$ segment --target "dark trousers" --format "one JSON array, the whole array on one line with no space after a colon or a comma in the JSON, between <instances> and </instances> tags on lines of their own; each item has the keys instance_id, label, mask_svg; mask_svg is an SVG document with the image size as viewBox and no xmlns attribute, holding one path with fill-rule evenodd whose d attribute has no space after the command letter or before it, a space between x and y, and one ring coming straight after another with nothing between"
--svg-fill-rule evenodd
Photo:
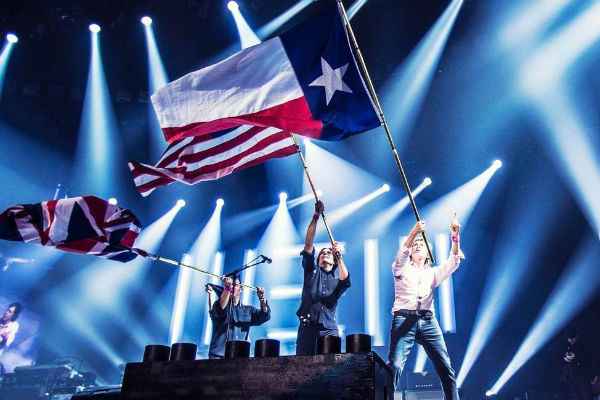
<instances>
[{"instance_id":1,"label":"dark trousers","mask_svg":"<svg viewBox=\"0 0 600 400\"><path fill-rule=\"evenodd\" d=\"M437 320L434 316L423 316L419 317L415 315L408 316L402 315L395 315L392 322L389 359L390 364L394 367L396 375L396 382L398 382L408 357L414 345L415 341L422 345L428 356L432 362L441 381L446 400L459 400L455 376L455 372L452 367L442 332Z\"/></svg>"},{"instance_id":2,"label":"dark trousers","mask_svg":"<svg viewBox=\"0 0 600 400\"><path fill-rule=\"evenodd\" d=\"M339 336L337 327L334 329L330 329L326 328L320 324L303 324L301 323L298 329L296 348L296 355L317 355L318 346L318 338L325 336Z\"/></svg>"},{"instance_id":3,"label":"dark trousers","mask_svg":"<svg viewBox=\"0 0 600 400\"><path fill-rule=\"evenodd\" d=\"M563 370L562 395L565 400L592 400L591 386L588 379L586 379L585 374L577 367L570 365L566 365Z\"/></svg>"}]
</instances>

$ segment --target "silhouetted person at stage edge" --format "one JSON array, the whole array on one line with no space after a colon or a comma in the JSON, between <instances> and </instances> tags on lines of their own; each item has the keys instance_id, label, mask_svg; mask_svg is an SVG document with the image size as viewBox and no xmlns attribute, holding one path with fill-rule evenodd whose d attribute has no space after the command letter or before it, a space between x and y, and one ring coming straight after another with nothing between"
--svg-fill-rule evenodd
<instances>
[{"instance_id":1,"label":"silhouetted person at stage edge","mask_svg":"<svg viewBox=\"0 0 600 400\"><path fill-rule=\"evenodd\" d=\"M592 362L591 357L584 347L576 330L572 329L567 333L566 346L565 350L562 356L561 389L562 397L566 400L592 400L592 381L594 380L592 370ZM596 381L599 378L595 377Z\"/></svg>"},{"instance_id":2,"label":"silhouetted person at stage edge","mask_svg":"<svg viewBox=\"0 0 600 400\"><path fill-rule=\"evenodd\" d=\"M335 242L332 248L326 247L320 250L315 264L315 256L314 241L318 219L324 210L323 202L319 201L315 204L315 211L307 229L304 248L302 252L303 284L301 304L297 312L300 322L298 331L296 355L313 355L317 353L318 338L324 336L339 336L338 327L336 319L336 310L339 299L346 290L351 286L349 274L341 254L339 245Z\"/></svg>"},{"instance_id":3,"label":"silhouetted person at stage edge","mask_svg":"<svg viewBox=\"0 0 600 400\"><path fill-rule=\"evenodd\" d=\"M222 292L219 297L212 305L209 312L212 323L212 335L209 350L209 358L224 358L226 340L248 340L249 336L250 327L260 325L266 322L270 319L270 308L264 296L264 289L259 287L257 290L257 294L260 304L259 308L249 305L243 305L240 300L241 288L238 278L234 282L231 278L227 277L223 279L224 286ZM210 285L206 285L209 296L209 305L211 302L211 297L212 289Z\"/></svg>"}]
</instances>

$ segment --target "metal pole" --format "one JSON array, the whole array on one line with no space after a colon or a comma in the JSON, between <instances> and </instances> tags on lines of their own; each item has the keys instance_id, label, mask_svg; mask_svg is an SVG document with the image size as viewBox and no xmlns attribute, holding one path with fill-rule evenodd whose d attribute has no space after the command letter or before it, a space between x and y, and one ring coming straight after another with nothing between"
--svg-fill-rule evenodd
<instances>
[{"instance_id":1,"label":"metal pole","mask_svg":"<svg viewBox=\"0 0 600 400\"><path fill-rule=\"evenodd\" d=\"M318 195L307 165L306 161L303 155L299 144L295 136L291 134L293 140L297 148L299 157L303 166L305 174L307 178L312 191L316 201L319 201ZM322 219L332 245L333 246L335 241L334 240L332 232L327 222L326 217L324 211L321 214Z\"/></svg>"},{"instance_id":2,"label":"metal pole","mask_svg":"<svg viewBox=\"0 0 600 400\"><path fill-rule=\"evenodd\" d=\"M342 2L342 0L337 0L339 10L341 15L353 49L357 57L358 63L367 86L370 95L375 105L380 120L386 134L387 139L392 151L394 159L401 177L401 182L408 197L414 214L417 221L422 221L418 210L404 169L387 122L380 102L369 74L363 57L349 20ZM422 235L426 245L430 259L434 264L435 262L427 236L424 231Z\"/></svg>"},{"instance_id":3,"label":"metal pole","mask_svg":"<svg viewBox=\"0 0 600 400\"><path fill-rule=\"evenodd\" d=\"M202 269L198 267L190 265L171 259L158 255L151 254L141 249L135 248L131 250L143 257L149 258L153 260L180 267L188 268L207 275L221 279L225 277ZM253 286L240 283L240 286L245 287L252 290L257 290L257 288Z\"/></svg>"}]
</instances>

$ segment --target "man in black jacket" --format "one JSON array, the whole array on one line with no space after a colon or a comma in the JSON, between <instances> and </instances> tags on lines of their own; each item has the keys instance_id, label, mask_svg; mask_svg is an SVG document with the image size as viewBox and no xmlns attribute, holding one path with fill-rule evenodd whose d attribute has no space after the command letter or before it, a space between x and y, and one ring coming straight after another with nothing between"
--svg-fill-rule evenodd
<instances>
[{"instance_id":1,"label":"man in black jacket","mask_svg":"<svg viewBox=\"0 0 600 400\"><path fill-rule=\"evenodd\" d=\"M314 241L318 219L324 210L323 202L319 201L315 204L315 211L306 232L305 245L302 252L303 286L301 303L297 313L300 320L300 325L298 330L296 355L313 355L317 353L318 338L324 336L339 336L336 318L336 310L339 298L351 285L348 271L342 257L339 245L335 242L332 247L321 249L315 259Z\"/></svg>"}]
</instances>

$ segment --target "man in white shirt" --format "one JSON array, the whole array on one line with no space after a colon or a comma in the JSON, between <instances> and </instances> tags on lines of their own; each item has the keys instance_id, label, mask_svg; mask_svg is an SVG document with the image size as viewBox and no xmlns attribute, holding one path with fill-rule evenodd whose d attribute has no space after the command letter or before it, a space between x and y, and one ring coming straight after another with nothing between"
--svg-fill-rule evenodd
<instances>
[{"instance_id":1,"label":"man in white shirt","mask_svg":"<svg viewBox=\"0 0 600 400\"><path fill-rule=\"evenodd\" d=\"M19 323L16 321L22 309L21 303L13 303L9 305L0 319L0 356L4 351L5 349L11 345L15 338L17 332L19 328Z\"/></svg>"},{"instance_id":2,"label":"man in white shirt","mask_svg":"<svg viewBox=\"0 0 600 400\"><path fill-rule=\"evenodd\" d=\"M452 244L451 255L440 267L432 268L423 236L426 224L422 221L417 222L400 248L392 267L394 279L395 299L392 310L393 317L391 331L389 361L396 371L396 382L398 381L415 341L422 345L432 362L441 381L446 400L458 400L459 396L455 379L455 372L452 367L442 332L433 312L433 290L452 274L458 268L462 254L460 247L460 225L455 217L450 227Z\"/></svg>"}]
</instances>

